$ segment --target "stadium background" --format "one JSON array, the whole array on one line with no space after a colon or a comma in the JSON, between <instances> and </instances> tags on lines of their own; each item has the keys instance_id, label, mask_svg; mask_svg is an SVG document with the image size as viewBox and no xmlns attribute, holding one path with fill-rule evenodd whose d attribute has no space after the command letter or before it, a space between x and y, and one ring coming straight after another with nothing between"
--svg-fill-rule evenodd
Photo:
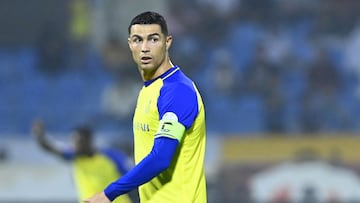
<instances>
[{"instance_id":1,"label":"stadium background","mask_svg":"<svg viewBox=\"0 0 360 203\"><path fill-rule=\"evenodd\" d=\"M172 60L196 81L203 96L207 111L208 144L206 165L209 187L209 203L270 202L360 202L360 104L360 56L360 1L352 0L213 0L177 1L173 0L141 1L119 0L106 1L96 0L33 0L29 2L21 0L2 0L0 7L0 202L59 202L68 203L75 202L75 191L71 178L69 165L46 154L37 147L30 134L31 123L38 117L43 120L50 135L61 141L67 141L69 133L78 124L89 123L94 127L99 145L114 145L126 150L131 154L131 115L135 97L141 82L127 47L127 25L134 15L145 10L154 10L164 14L168 21L170 32L174 37L174 44L171 50Z\"/></svg>"}]
</instances>

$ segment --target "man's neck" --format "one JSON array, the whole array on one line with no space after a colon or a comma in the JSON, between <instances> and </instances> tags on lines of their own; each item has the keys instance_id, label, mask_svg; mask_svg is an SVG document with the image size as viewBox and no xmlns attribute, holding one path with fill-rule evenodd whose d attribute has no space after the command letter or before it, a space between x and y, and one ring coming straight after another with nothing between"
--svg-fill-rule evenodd
<instances>
[{"instance_id":1,"label":"man's neck","mask_svg":"<svg viewBox=\"0 0 360 203\"><path fill-rule=\"evenodd\" d=\"M158 77L170 69L174 66L169 58L165 63L164 63L158 68L153 72L149 72L147 73L144 71L141 72L142 77L143 81L148 81L154 79Z\"/></svg>"}]
</instances>

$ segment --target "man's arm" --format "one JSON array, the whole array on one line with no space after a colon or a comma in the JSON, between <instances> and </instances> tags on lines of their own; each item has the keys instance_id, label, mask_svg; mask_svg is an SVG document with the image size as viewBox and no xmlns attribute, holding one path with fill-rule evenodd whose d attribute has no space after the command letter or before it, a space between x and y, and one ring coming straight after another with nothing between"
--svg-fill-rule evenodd
<instances>
[{"instance_id":1,"label":"man's arm","mask_svg":"<svg viewBox=\"0 0 360 203\"><path fill-rule=\"evenodd\" d=\"M32 133L34 136L38 144L45 150L62 158L64 157L64 151L48 140L45 135L45 131L43 125L40 121L37 121L33 124L32 129Z\"/></svg>"},{"instance_id":2,"label":"man's arm","mask_svg":"<svg viewBox=\"0 0 360 203\"><path fill-rule=\"evenodd\" d=\"M104 191L106 196L112 201L118 196L126 193L147 182L165 170L170 166L172 159L178 145L178 140L164 137L160 137L155 139L153 148L150 153L131 170L126 174L122 177L108 186Z\"/></svg>"},{"instance_id":3,"label":"man's arm","mask_svg":"<svg viewBox=\"0 0 360 203\"><path fill-rule=\"evenodd\" d=\"M84 200L84 202L91 203L103 203L113 201L117 197L128 192L149 181L153 178L158 175L169 167L171 163L173 155L176 151L179 141L176 139L165 137L159 137L154 140L154 145L150 153L131 170L123 176L116 181L110 184L103 192L96 195L91 198Z\"/></svg>"}]
</instances>

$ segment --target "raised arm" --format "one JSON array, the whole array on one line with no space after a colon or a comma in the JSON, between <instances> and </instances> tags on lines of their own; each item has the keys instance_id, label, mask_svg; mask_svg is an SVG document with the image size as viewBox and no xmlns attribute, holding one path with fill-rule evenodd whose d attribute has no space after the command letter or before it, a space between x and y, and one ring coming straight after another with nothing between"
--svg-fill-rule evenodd
<instances>
[{"instance_id":1,"label":"raised arm","mask_svg":"<svg viewBox=\"0 0 360 203\"><path fill-rule=\"evenodd\" d=\"M40 121L35 121L33 125L32 126L32 133L35 138L35 139L40 146L45 150L53 154L62 158L63 158L64 152L63 150L58 147L47 138L45 134L45 131L43 123Z\"/></svg>"}]
</instances>

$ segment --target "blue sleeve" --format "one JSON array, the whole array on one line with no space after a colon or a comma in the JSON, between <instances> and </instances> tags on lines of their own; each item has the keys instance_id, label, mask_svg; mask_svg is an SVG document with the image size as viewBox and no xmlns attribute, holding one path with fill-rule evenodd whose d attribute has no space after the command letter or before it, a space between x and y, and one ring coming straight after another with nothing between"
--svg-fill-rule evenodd
<instances>
[{"instance_id":1,"label":"blue sleeve","mask_svg":"<svg viewBox=\"0 0 360 203\"><path fill-rule=\"evenodd\" d=\"M115 164L117 168L118 171L122 173L120 174L124 174L128 172L129 168L127 164L128 159L126 155L120 151L119 150L111 149L102 149L101 152L106 156L112 160Z\"/></svg>"},{"instance_id":2,"label":"blue sleeve","mask_svg":"<svg viewBox=\"0 0 360 203\"><path fill-rule=\"evenodd\" d=\"M175 84L164 85L160 92L160 95L158 101L158 107L160 118L161 119L163 115L167 112L172 112L176 114L180 123L184 125L186 129L189 129L192 125L198 113L198 106L197 95L192 83L188 84L182 83L173 83Z\"/></svg>"},{"instance_id":3,"label":"blue sleeve","mask_svg":"<svg viewBox=\"0 0 360 203\"><path fill-rule=\"evenodd\" d=\"M164 137L160 137L155 139L153 148L150 153L131 170L126 174L114 182L109 185L104 191L105 195L112 201L117 197L128 192L149 181L156 176L169 167L171 163L174 154L178 145L178 141L177 140Z\"/></svg>"},{"instance_id":4,"label":"blue sleeve","mask_svg":"<svg viewBox=\"0 0 360 203\"><path fill-rule=\"evenodd\" d=\"M71 149L67 149L63 151L62 155L63 159L65 159L67 161L71 161L75 159L75 151Z\"/></svg>"}]
</instances>

